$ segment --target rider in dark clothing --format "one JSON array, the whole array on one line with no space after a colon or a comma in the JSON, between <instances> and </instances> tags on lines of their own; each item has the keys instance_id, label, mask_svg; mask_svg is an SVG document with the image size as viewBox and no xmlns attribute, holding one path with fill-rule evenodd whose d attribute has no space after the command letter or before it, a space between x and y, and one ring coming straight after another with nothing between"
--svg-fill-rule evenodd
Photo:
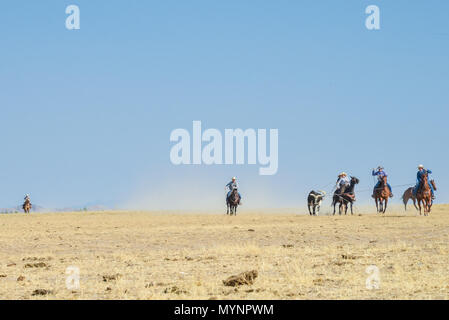
<instances>
[{"instance_id":1,"label":"rider in dark clothing","mask_svg":"<svg viewBox=\"0 0 449 320\"><path fill-rule=\"evenodd\" d=\"M423 165L419 165L418 168L416 185L413 191L414 196L416 197L416 195L422 182L424 174L430 175L431 173L432 175L432 171L428 169L425 169ZM431 190L432 195L432 199L435 199L434 189L428 177L428 184Z\"/></svg>"},{"instance_id":2,"label":"rider in dark clothing","mask_svg":"<svg viewBox=\"0 0 449 320\"><path fill-rule=\"evenodd\" d=\"M372 197L374 198L374 194L376 189L380 188L381 182L383 178L384 177L388 176L384 170L384 168L380 166L377 169L377 171L373 169L372 171L372 175L378 177L378 181L374 188ZM390 197L393 197L392 188L390 184L388 182L387 185L390 191Z\"/></svg>"}]
</instances>

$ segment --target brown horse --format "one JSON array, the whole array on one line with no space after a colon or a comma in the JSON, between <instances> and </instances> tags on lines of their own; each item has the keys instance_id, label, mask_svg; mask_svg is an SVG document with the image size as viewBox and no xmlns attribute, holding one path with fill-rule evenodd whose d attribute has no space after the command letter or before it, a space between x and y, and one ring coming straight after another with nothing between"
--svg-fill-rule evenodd
<instances>
[{"instance_id":1,"label":"brown horse","mask_svg":"<svg viewBox=\"0 0 449 320\"><path fill-rule=\"evenodd\" d=\"M348 204L350 205L351 211L351 215L353 215L353 204L355 201L355 195L354 188L355 190L355 185L359 183L359 179L355 177L351 177L350 186L340 194L334 193L333 198L332 207L333 205L333 214L334 216L336 212L336 208L337 202L339 205L339 215L340 215L344 212L346 216L348 209Z\"/></svg>"},{"instance_id":2,"label":"brown horse","mask_svg":"<svg viewBox=\"0 0 449 320\"><path fill-rule=\"evenodd\" d=\"M411 187L406 190L405 191L402 197L403 202L405 207L405 210L407 210L407 204L410 199L413 201L413 204L417 211L418 209L418 208L416 204L416 198L413 193L414 187Z\"/></svg>"},{"instance_id":3,"label":"brown horse","mask_svg":"<svg viewBox=\"0 0 449 320\"><path fill-rule=\"evenodd\" d=\"M422 208L423 206L425 216L428 216L431 211L432 203L432 196L431 189L428 182L428 174L424 173L422 177L422 180L417 192L416 197L418 204L420 215L422 214Z\"/></svg>"},{"instance_id":4,"label":"brown horse","mask_svg":"<svg viewBox=\"0 0 449 320\"><path fill-rule=\"evenodd\" d=\"M227 199L227 216L228 214L232 215L236 215L237 211L237 208L240 202L240 198L237 189L233 189L233 190Z\"/></svg>"},{"instance_id":5,"label":"brown horse","mask_svg":"<svg viewBox=\"0 0 449 320\"><path fill-rule=\"evenodd\" d=\"M391 193L388 187L387 180L387 176L383 176L381 182L380 186L374 190L374 196L376 204L376 208L378 213L385 213L387 208L389 198L390 198Z\"/></svg>"},{"instance_id":6,"label":"brown horse","mask_svg":"<svg viewBox=\"0 0 449 320\"><path fill-rule=\"evenodd\" d=\"M26 199L22 207L25 213L30 213L30 211L32 207L31 203L29 199Z\"/></svg>"}]
</instances>

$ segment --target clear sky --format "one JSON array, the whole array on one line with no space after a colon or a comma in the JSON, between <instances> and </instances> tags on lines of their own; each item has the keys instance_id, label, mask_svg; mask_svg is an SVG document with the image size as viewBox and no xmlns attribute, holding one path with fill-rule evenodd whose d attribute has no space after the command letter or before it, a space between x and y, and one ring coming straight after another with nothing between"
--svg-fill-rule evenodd
<instances>
[{"instance_id":1,"label":"clear sky","mask_svg":"<svg viewBox=\"0 0 449 320\"><path fill-rule=\"evenodd\" d=\"M46 207L61 207L94 204L131 208L221 208L224 202L224 186L233 175L238 177L246 207L292 207L302 205L308 190L324 188L329 191L339 172L343 170L360 178L359 191L373 187L372 168L380 164L385 166L392 186L415 183L416 165L421 163L433 170L439 189L438 202L449 202L449 150L447 146L449 118L449 2L445 0L413 1L348 0L310 1L193 0L189 1L31 1L15 0L0 3L0 109L1 113L0 158L0 208L18 205L26 192L31 194L33 202ZM192 130L192 120L201 120L204 128L275 128L279 130L279 170L275 176L258 176L258 166L173 166L170 161L170 132L178 127ZM371 32L365 28L365 8L372 4L380 6L381 30ZM72 3L81 9L81 30L65 29L65 7ZM398 203L405 186L393 189ZM359 192L360 202L369 201L369 192Z\"/></svg>"}]
</instances>

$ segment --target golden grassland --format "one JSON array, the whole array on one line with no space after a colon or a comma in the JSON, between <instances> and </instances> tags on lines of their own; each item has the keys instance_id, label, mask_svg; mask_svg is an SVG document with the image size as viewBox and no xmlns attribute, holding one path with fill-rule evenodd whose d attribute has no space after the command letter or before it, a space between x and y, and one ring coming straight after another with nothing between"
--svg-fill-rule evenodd
<instances>
[{"instance_id":1,"label":"golden grassland","mask_svg":"<svg viewBox=\"0 0 449 320\"><path fill-rule=\"evenodd\" d=\"M374 214L359 214L352 216L322 216L314 217L292 213L262 213L241 211L238 216L232 217L221 214L174 214L159 212L109 212L25 214L0 215L0 299L449 299L449 205L436 206L429 217L417 216L415 210L388 212L384 217ZM222 281L228 277L248 270L257 270L259 275L254 284L237 287L225 287ZM66 288L66 269L69 265L80 268L80 289L71 291ZM380 288L372 290L366 288L366 267L376 265L380 272Z\"/></svg>"}]
</instances>

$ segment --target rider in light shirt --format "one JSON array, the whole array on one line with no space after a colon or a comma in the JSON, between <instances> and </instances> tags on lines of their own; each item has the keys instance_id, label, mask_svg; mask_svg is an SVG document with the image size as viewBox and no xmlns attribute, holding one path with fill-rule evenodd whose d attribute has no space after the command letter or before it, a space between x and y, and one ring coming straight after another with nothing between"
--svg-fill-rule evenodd
<instances>
[{"instance_id":1,"label":"rider in light shirt","mask_svg":"<svg viewBox=\"0 0 449 320\"><path fill-rule=\"evenodd\" d=\"M336 185L336 189L335 193L338 194L343 194L346 189L346 188L350 186L350 182L349 178L345 172L343 172L339 174L338 179Z\"/></svg>"},{"instance_id":2,"label":"rider in light shirt","mask_svg":"<svg viewBox=\"0 0 449 320\"><path fill-rule=\"evenodd\" d=\"M231 182L228 183L225 187L225 189L229 189L226 200L228 199L231 193L234 189L237 189L238 191L238 185L236 181L236 177L233 177ZM238 192L240 200L240 204L241 204L241 200L242 198L240 192Z\"/></svg>"}]
</instances>

